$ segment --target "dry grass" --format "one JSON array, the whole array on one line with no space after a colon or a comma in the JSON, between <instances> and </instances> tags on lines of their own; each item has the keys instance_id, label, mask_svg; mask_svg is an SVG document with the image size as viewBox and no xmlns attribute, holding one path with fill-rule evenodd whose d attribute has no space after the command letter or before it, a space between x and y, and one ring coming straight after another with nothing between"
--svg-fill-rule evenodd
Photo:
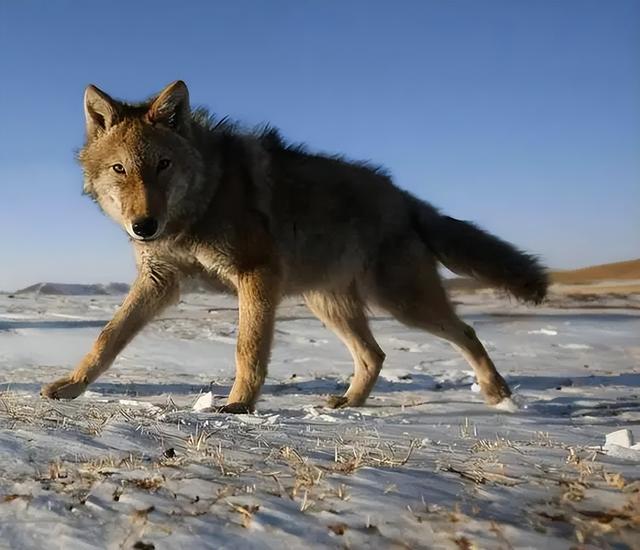
<instances>
[{"instance_id":1,"label":"dry grass","mask_svg":"<svg viewBox=\"0 0 640 550\"><path fill-rule=\"evenodd\" d=\"M411 440L407 449L402 451L396 450L392 444L379 441L373 446L368 446L361 443L346 445L341 448L337 445L335 446L334 459L335 464L333 471L350 474L362 467L384 467L388 468L404 466L409 460L416 446L416 442Z\"/></svg>"}]
</instances>

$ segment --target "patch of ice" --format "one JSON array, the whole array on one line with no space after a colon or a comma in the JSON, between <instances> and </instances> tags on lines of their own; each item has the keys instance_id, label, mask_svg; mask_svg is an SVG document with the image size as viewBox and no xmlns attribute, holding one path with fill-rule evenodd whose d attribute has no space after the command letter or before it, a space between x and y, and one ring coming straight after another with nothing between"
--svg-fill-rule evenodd
<instances>
[{"instance_id":1,"label":"patch of ice","mask_svg":"<svg viewBox=\"0 0 640 550\"><path fill-rule=\"evenodd\" d=\"M84 320L87 318L86 317L79 315L77 315L67 314L63 313L52 312L48 314L52 317L75 320Z\"/></svg>"},{"instance_id":2,"label":"patch of ice","mask_svg":"<svg viewBox=\"0 0 640 550\"><path fill-rule=\"evenodd\" d=\"M640 444L634 444L634 437L632 432L627 429L622 429L606 434L603 449L608 455L626 460L640 461Z\"/></svg>"},{"instance_id":3,"label":"patch of ice","mask_svg":"<svg viewBox=\"0 0 640 550\"><path fill-rule=\"evenodd\" d=\"M0 313L0 318L5 319L13 320L20 319L35 319L34 315L30 313L25 314L14 312L10 312L12 313Z\"/></svg>"},{"instance_id":4,"label":"patch of ice","mask_svg":"<svg viewBox=\"0 0 640 550\"><path fill-rule=\"evenodd\" d=\"M209 410L213 408L213 396L212 392L208 392L201 395L195 402L192 407L194 411L200 412Z\"/></svg>"},{"instance_id":5,"label":"patch of ice","mask_svg":"<svg viewBox=\"0 0 640 550\"><path fill-rule=\"evenodd\" d=\"M121 405L127 406L138 407L146 409L149 411L159 411L160 408L153 404L148 402L126 399L119 399L118 402Z\"/></svg>"},{"instance_id":6,"label":"patch of ice","mask_svg":"<svg viewBox=\"0 0 640 550\"><path fill-rule=\"evenodd\" d=\"M251 425L261 425L266 421L259 416L251 414L237 414L236 417L240 422Z\"/></svg>"},{"instance_id":7,"label":"patch of ice","mask_svg":"<svg viewBox=\"0 0 640 550\"><path fill-rule=\"evenodd\" d=\"M615 445L627 448L633 447L634 443L634 439L633 435L631 431L627 429L623 429L608 433L605 437L605 448L611 445Z\"/></svg>"},{"instance_id":8,"label":"patch of ice","mask_svg":"<svg viewBox=\"0 0 640 550\"><path fill-rule=\"evenodd\" d=\"M235 416L240 422L251 425L272 425L276 422L280 415L278 414L274 414L267 416L260 416L256 414L239 414Z\"/></svg>"},{"instance_id":9,"label":"patch of ice","mask_svg":"<svg viewBox=\"0 0 640 550\"><path fill-rule=\"evenodd\" d=\"M540 328L542 329L539 329L528 331L528 334L538 334L545 335L554 336L558 334L557 330L545 328Z\"/></svg>"},{"instance_id":10,"label":"patch of ice","mask_svg":"<svg viewBox=\"0 0 640 550\"><path fill-rule=\"evenodd\" d=\"M265 424L269 425L273 425L276 423L280 416L279 414L271 414L273 415L269 415L265 420Z\"/></svg>"},{"instance_id":11,"label":"patch of ice","mask_svg":"<svg viewBox=\"0 0 640 550\"><path fill-rule=\"evenodd\" d=\"M604 447L605 452L610 456L623 459L625 460L638 461L640 462L640 449L629 448L614 444L609 444Z\"/></svg>"},{"instance_id":12,"label":"patch of ice","mask_svg":"<svg viewBox=\"0 0 640 550\"><path fill-rule=\"evenodd\" d=\"M380 378L393 383L404 383L408 384L413 382L411 374L406 372L407 371L398 369L395 371L389 370L386 372L381 373Z\"/></svg>"},{"instance_id":13,"label":"patch of ice","mask_svg":"<svg viewBox=\"0 0 640 550\"><path fill-rule=\"evenodd\" d=\"M311 357L301 357L299 358L295 358L290 361L293 363L305 363L313 360L312 359Z\"/></svg>"},{"instance_id":14,"label":"patch of ice","mask_svg":"<svg viewBox=\"0 0 640 550\"><path fill-rule=\"evenodd\" d=\"M559 348L578 350L583 350L592 349L592 347L588 345L582 344L568 343L570 344L559 344Z\"/></svg>"},{"instance_id":15,"label":"patch of ice","mask_svg":"<svg viewBox=\"0 0 640 550\"><path fill-rule=\"evenodd\" d=\"M312 418L325 421L325 422L329 422L333 423L338 422L338 419L332 416L325 414L321 414L317 415L319 416L311 417ZM302 418L306 419L310 418L308 415Z\"/></svg>"},{"instance_id":16,"label":"patch of ice","mask_svg":"<svg viewBox=\"0 0 640 550\"><path fill-rule=\"evenodd\" d=\"M322 420L327 422L331 422L333 423L338 422L337 418L327 414L319 413L317 409L312 405L310 405L303 408L307 413L303 418L303 419L307 420L311 419L316 420Z\"/></svg>"}]
</instances>

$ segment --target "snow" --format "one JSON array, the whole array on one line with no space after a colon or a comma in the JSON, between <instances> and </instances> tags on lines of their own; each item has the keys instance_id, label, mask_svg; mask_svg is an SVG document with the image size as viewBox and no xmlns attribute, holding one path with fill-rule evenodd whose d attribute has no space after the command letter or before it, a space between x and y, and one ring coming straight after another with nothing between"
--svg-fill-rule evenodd
<instances>
[{"instance_id":1,"label":"snow","mask_svg":"<svg viewBox=\"0 0 640 550\"><path fill-rule=\"evenodd\" d=\"M0 295L0 533L4 545L11 548L130 548L146 544L161 548L390 548L500 548L636 547L640 505L639 450L604 445L608 433L629 429L629 441L640 440L640 315L636 302L586 309L575 304L532 309L479 294L461 299L460 314L473 325L515 393L508 412L484 404L469 366L444 342L378 314L372 321L372 329L388 358L366 408L333 410L323 406L327 396L344 390L352 370L350 355L337 339L294 300L280 308L271 368L256 414L232 415L216 413L232 383L237 310L234 298L191 294L153 323L121 354L113 368L75 402L52 402L39 398L40 385L67 372L85 353L122 298L110 296Z\"/></svg>"}]
</instances>

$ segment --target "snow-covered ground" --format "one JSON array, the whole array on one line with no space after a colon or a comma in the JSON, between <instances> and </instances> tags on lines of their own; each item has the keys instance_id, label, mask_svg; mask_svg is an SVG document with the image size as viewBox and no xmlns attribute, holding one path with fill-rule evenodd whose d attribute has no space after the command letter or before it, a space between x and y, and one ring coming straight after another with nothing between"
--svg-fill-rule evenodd
<instances>
[{"instance_id":1,"label":"snow-covered ground","mask_svg":"<svg viewBox=\"0 0 640 550\"><path fill-rule=\"evenodd\" d=\"M458 310L476 329L498 367L516 391L521 410L511 414L488 408L472 389L473 375L459 355L444 342L379 315L372 320L373 330L388 359L367 408L335 411L322 407L326 396L343 388L353 370L348 352L304 307L292 302L281 308L270 372L256 415L227 415L192 411L198 395L211 390L221 404L232 380L237 311L234 297L191 295L148 327L123 353L111 370L75 402L52 402L38 398L40 385L67 372L86 351L119 302L117 297L0 296L0 547L21 548L424 548L640 548L640 450L606 454L602 449L606 434L627 427L640 440L640 310L622 306L588 309L528 308L479 296L467 298Z\"/></svg>"}]
</instances>

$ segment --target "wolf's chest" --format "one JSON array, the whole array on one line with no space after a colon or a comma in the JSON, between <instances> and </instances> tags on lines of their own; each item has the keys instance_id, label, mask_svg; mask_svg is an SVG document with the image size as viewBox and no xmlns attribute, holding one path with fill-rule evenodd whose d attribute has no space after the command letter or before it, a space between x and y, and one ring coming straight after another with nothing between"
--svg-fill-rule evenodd
<instances>
[{"instance_id":1,"label":"wolf's chest","mask_svg":"<svg viewBox=\"0 0 640 550\"><path fill-rule=\"evenodd\" d=\"M236 262L231 252L227 247L211 245L198 245L193 251L193 260L198 267L202 274L214 277L223 281L230 283L234 286L237 279L237 271Z\"/></svg>"},{"instance_id":2,"label":"wolf's chest","mask_svg":"<svg viewBox=\"0 0 640 550\"><path fill-rule=\"evenodd\" d=\"M207 243L195 241L174 240L162 243L156 243L152 250L146 249L149 256L154 257L154 261L170 265L184 276L198 275L224 282L228 285L235 286L237 270L235 266L237 262L234 258L232 249L222 243Z\"/></svg>"}]
</instances>

